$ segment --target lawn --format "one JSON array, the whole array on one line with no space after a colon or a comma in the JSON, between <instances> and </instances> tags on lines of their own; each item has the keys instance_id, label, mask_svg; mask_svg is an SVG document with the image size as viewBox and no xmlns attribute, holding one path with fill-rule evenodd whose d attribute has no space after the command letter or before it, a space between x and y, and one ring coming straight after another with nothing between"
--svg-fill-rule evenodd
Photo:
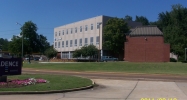
<instances>
[{"instance_id":1,"label":"lawn","mask_svg":"<svg viewBox=\"0 0 187 100\"><path fill-rule=\"evenodd\" d=\"M43 91L56 90L60 90L71 89L75 88L84 87L92 84L92 81L89 79L87 79L79 77L72 76L58 75L40 75L26 74L22 74L24 75L8 76L8 80L19 79L35 78L36 80L37 78L41 79L41 78L46 80L50 82L46 83L40 83L38 84L25 86L13 88L0 88L0 92L5 91Z\"/></svg>"},{"instance_id":2,"label":"lawn","mask_svg":"<svg viewBox=\"0 0 187 100\"><path fill-rule=\"evenodd\" d=\"M156 74L175 74L182 75L186 74L187 76L187 63L182 63L178 62L172 63L174 62L158 63L142 63L124 62L83 62L81 63L49 63L43 64L39 63L35 63L27 64L29 63L24 63L23 68L30 68L43 69L58 70L75 71L91 71L108 72L118 72L135 73L139 73Z\"/></svg>"}]
</instances>

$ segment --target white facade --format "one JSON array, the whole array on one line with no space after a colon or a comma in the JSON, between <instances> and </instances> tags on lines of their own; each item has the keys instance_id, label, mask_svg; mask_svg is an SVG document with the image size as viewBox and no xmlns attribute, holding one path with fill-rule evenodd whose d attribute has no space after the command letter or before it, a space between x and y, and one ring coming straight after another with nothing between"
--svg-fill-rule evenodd
<instances>
[{"instance_id":1,"label":"white facade","mask_svg":"<svg viewBox=\"0 0 187 100\"><path fill-rule=\"evenodd\" d=\"M77 49L80 49L82 46L87 45L93 44L94 45L100 50L101 50L101 55L102 57L102 52L103 46L102 48L103 27L108 19L112 17L102 16L98 16L96 17L84 20L69 24L54 28L54 48L59 52L61 52L61 58L68 58L68 59L72 58L72 52Z\"/></svg>"}]
</instances>

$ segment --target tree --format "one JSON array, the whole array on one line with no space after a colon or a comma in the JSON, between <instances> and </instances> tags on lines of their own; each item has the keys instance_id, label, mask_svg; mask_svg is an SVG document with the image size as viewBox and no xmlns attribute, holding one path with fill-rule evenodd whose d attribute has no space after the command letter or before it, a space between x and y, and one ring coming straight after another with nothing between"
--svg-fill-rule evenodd
<instances>
[{"instance_id":1,"label":"tree","mask_svg":"<svg viewBox=\"0 0 187 100\"><path fill-rule=\"evenodd\" d=\"M0 49L3 51L8 51L8 49L9 41L6 39L0 38Z\"/></svg>"},{"instance_id":2,"label":"tree","mask_svg":"<svg viewBox=\"0 0 187 100\"><path fill-rule=\"evenodd\" d=\"M149 22L147 18L143 16L136 16L135 22L136 20L136 22L140 22L144 25L149 25Z\"/></svg>"},{"instance_id":3,"label":"tree","mask_svg":"<svg viewBox=\"0 0 187 100\"><path fill-rule=\"evenodd\" d=\"M44 53L49 59L55 57L57 55L57 51L52 47L54 46L51 46L47 49L46 49Z\"/></svg>"},{"instance_id":4,"label":"tree","mask_svg":"<svg viewBox=\"0 0 187 100\"><path fill-rule=\"evenodd\" d=\"M126 15L124 19L126 21L132 21L132 17L128 15Z\"/></svg>"},{"instance_id":5,"label":"tree","mask_svg":"<svg viewBox=\"0 0 187 100\"><path fill-rule=\"evenodd\" d=\"M172 6L172 10L169 12L163 12L159 14L159 18L158 22L159 26L163 32L164 34L164 38L166 43L170 43L171 48L170 50L181 58L181 56L183 60L184 58L184 48L186 48L187 46L187 15L187 8L184 8L182 5L178 4Z\"/></svg>"},{"instance_id":6,"label":"tree","mask_svg":"<svg viewBox=\"0 0 187 100\"><path fill-rule=\"evenodd\" d=\"M105 27L104 28L104 42L103 44L104 48L105 48L114 52L115 53L119 54L122 50L123 52L124 46L124 42L126 41L126 37L125 32L126 34L129 30L129 29L126 22L122 19L118 18L111 18L113 19L109 19L107 22Z\"/></svg>"},{"instance_id":7,"label":"tree","mask_svg":"<svg viewBox=\"0 0 187 100\"><path fill-rule=\"evenodd\" d=\"M82 49L76 49L73 54L73 57L77 58L75 57L80 57L82 55L84 57L90 57L96 55L98 52L98 48L97 50L96 46L92 45L87 45L89 46L84 46L80 48Z\"/></svg>"},{"instance_id":8,"label":"tree","mask_svg":"<svg viewBox=\"0 0 187 100\"><path fill-rule=\"evenodd\" d=\"M13 36L13 37L10 42L9 45L9 47L8 48L11 53L20 57L21 57L22 45L21 47L22 42L22 38L18 36Z\"/></svg>"},{"instance_id":9,"label":"tree","mask_svg":"<svg viewBox=\"0 0 187 100\"><path fill-rule=\"evenodd\" d=\"M46 37L42 36L44 35L40 35L37 33L37 29L38 29L36 24L31 21L27 21L29 22L25 22L25 24L21 27L21 31L20 36L13 36L12 40L9 47L11 49L10 51L16 54L20 54L20 53L22 46L22 37L23 39L23 50L24 48L23 52L24 54L28 54L29 56L29 63L30 61L30 55L33 53L38 53L38 52L42 53L46 50L45 49L49 47L49 43L47 41ZM11 47L14 46L14 48Z\"/></svg>"}]
</instances>

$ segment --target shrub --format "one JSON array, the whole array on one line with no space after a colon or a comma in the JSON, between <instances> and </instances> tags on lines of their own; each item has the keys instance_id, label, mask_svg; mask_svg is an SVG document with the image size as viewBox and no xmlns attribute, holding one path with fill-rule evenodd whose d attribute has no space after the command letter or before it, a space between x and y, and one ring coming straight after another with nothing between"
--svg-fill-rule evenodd
<instances>
[{"instance_id":1,"label":"shrub","mask_svg":"<svg viewBox=\"0 0 187 100\"><path fill-rule=\"evenodd\" d=\"M178 61L174 58L170 58L170 62L176 62Z\"/></svg>"}]
</instances>

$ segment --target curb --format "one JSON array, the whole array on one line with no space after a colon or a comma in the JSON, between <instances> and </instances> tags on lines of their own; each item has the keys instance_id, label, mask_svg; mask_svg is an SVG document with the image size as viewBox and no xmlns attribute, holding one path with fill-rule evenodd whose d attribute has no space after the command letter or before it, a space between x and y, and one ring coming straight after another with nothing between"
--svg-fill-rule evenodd
<instances>
[{"instance_id":1,"label":"curb","mask_svg":"<svg viewBox=\"0 0 187 100\"><path fill-rule=\"evenodd\" d=\"M71 89L59 90L44 91L16 91L14 92L10 91L4 92L0 92L0 95L7 95L22 94L44 94L59 93L63 93L77 91L89 89L93 88L95 86L95 82L91 79L90 80L92 81L92 85L82 87L78 88Z\"/></svg>"}]
</instances>

